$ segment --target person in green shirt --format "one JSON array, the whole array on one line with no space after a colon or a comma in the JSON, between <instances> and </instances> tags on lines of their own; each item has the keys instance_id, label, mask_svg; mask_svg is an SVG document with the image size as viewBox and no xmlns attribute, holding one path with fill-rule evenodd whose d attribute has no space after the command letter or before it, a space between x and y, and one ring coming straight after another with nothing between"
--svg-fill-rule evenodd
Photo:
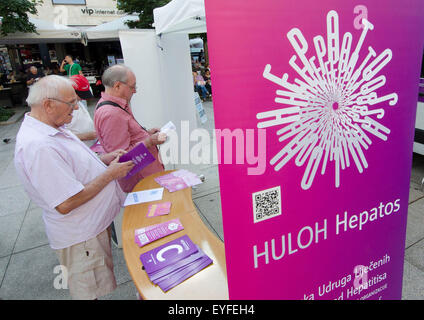
<instances>
[{"instance_id":1,"label":"person in green shirt","mask_svg":"<svg viewBox=\"0 0 424 320\"><path fill-rule=\"evenodd\" d=\"M81 66L78 64L73 62L73 59L71 55L67 55L64 59L61 64L60 69L61 72L65 72L66 71L68 77L70 77L74 75L79 75L77 74L83 75Z\"/></svg>"}]
</instances>

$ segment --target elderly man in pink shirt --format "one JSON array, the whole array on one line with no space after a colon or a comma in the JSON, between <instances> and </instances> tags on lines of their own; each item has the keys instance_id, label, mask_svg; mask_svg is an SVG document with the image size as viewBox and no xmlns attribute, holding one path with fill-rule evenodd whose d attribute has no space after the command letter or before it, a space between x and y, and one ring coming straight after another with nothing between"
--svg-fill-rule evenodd
<instances>
[{"instance_id":1,"label":"elderly man in pink shirt","mask_svg":"<svg viewBox=\"0 0 424 320\"><path fill-rule=\"evenodd\" d=\"M136 184L143 178L157 172L163 171L164 167L161 161L157 146L165 141L160 139L158 128L148 130L139 124L134 117L130 105L130 101L133 95L136 91L136 78L133 72L129 68L121 64L107 68L102 77L102 82L105 87L105 92L102 92L101 98L98 102L94 116L94 123L99 141L105 151L110 152L116 149L130 150L140 143L144 143L147 148L155 158L155 161L144 168L134 175L129 178L125 178L118 180L124 192L131 192Z\"/></svg>"},{"instance_id":2,"label":"elderly man in pink shirt","mask_svg":"<svg viewBox=\"0 0 424 320\"><path fill-rule=\"evenodd\" d=\"M73 109L78 110L78 99L70 80L56 75L43 77L31 87L26 101L31 108L31 112L26 114L17 136L14 161L16 169L26 191L34 202L43 209L43 218L50 245L57 253L60 263L67 270L70 295L75 299L95 299L111 292L117 287L114 274L109 231L109 227L118 213L125 199L125 195L116 180L123 177L135 166L131 161L119 163L119 156L126 152L122 149L99 157L94 153L70 131L63 126L71 122Z\"/></svg>"}]
</instances>

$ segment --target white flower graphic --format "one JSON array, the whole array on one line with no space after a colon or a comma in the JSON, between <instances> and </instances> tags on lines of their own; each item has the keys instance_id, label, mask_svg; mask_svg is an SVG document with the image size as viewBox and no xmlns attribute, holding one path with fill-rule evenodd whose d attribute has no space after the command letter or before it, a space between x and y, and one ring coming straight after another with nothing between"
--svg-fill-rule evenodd
<instances>
[{"instance_id":1,"label":"white flower graphic","mask_svg":"<svg viewBox=\"0 0 424 320\"><path fill-rule=\"evenodd\" d=\"M378 55L372 46L368 46L367 54L359 55L368 31L373 30L374 26L367 19L362 19L363 29L354 49L352 44L353 36L349 31L345 33L340 47L339 34L339 20L337 12L333 10L327 13L327 40L319 34L312 39L316 55L306 56L309 46L301 31L296 27L287 32L287 37L296 53L288 62L302 79L294 79L294 83L289 83L287 72L281 78L271 73L271 65L267 64L263 73L264 78L281 87L276 90L275 102L279 104L278 109L257 113L258 128L281 127L277 132L278 141L284 144L281 150L269 161L277 172L293 158L297 166L306 166L300 186L305 190L311 187L319 167L322 175L326 172L329 162L334 162L335 178L335 186L340 187L340 172L354 164L360 174L369 166L364 153L372 143L373 136L385 141L391 130L376 120L383 119L387 105L393 106L399 101L396 93L380 96L376 92L386 84L386 78L380 71L392 60L392 50L386 49Z\"/></svg>"}]
</instances>

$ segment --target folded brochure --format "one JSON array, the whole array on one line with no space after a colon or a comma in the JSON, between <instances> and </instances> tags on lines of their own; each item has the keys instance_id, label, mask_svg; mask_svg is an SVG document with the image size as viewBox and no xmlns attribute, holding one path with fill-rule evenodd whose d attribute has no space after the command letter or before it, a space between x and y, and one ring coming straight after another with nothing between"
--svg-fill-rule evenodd
<instances>
[{"instance_id":1,"label":"folded brochure","mask_svg":"<svg viewBox=\"0 0 424 320\"><path fill-rule=\"evenodd\" d=\"M140 247L159 239L184 229L179 219L177 218L172 220L146 227L137 229L135 231L135 240L136 244Z\"/></svg>"},{"instance_id":2,"label":"folded brochure","mask_svg":"<svg viewBox=\"0 0 424 320\"><path fill-rule=\"evenodd\" d=\"M158 203L149 205L147 215L148 218L158 216L165 215L169 214L171 205L171 202L165 202L161 203Z\"/></svg>"}]
</instances>

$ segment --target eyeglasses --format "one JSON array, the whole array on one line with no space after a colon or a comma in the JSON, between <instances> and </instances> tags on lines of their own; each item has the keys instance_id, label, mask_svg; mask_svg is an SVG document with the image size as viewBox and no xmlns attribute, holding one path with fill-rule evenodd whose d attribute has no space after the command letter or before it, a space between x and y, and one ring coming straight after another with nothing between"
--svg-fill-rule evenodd
<instances>
[{"instance_id":1,"label":"eyeglasses","mask_svg":"<svg viewBox=\"0 0 424 320\"><path fill-rule=\"evenodd\" d=\"M77 100L74 102L67 102L54 98L46 98L52 100L53 100L66 104L73 109L78 105L78 100Z\"/></svg>"},{"instance_id":2,"label":"eyeglasses","mask_svg":"<svg viewBox=\"0 0 424 320\"><path fill-rule=\"evenodd\" d=\"M137 91L137 86L136 85L132 86L131 86L125 82L121 81L118 81L126 85L130 88L135 91Z\"/></svg>"}]
</instances>

